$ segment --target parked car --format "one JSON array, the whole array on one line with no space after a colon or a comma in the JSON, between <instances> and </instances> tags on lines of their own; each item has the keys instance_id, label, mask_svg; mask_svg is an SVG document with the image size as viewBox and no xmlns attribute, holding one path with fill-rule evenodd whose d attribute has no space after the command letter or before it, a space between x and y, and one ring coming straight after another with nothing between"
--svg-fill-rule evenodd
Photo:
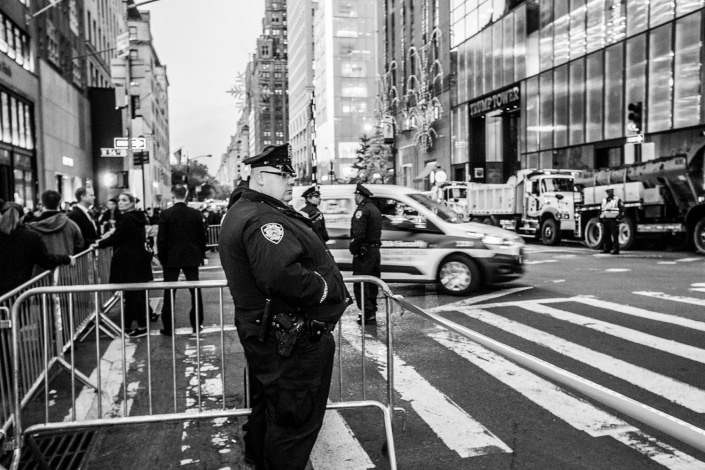
<instances>
[{"instance_id":1,"label":"parked car","mask_svg":"<svg viewBox=\"0 0 705 470\"><path fill-rule=\"evenodd\" d=\"M394 185L368 185L373 197L383 216L381 247L381 265L382 279L387 282L437 282L444 293L456 295L466 295L484 284L492 284L514 280L523 275L524 241L516 233L493 226L463 221L454 211L433 201L418 190ZM319 208L324 214L330 239L327 244L343 274L350 275L352 270L352 256L349 251L351 218L357 206L354 199L354 185L321 185L321 203ZM299 211L305 203L301 195L307 187L294 187L292 205Z\"/></svg>"}]
</instances>

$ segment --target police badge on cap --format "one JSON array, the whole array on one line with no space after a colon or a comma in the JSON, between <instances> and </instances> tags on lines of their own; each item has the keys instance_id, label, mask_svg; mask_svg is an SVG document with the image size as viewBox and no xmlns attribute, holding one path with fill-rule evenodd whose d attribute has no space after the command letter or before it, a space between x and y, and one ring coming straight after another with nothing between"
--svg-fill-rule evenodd
<instances>
[{"instance_id":1,"label":"police badge on cap","mask_svg":"<svg viewBox=\"0 0 705 470\"><path fill-rule=\"evenodd\" d=\"M295 176L295 172L292 166L289 144L282 144L284 145L275 146L271 145L264 148L260 154L244 159L243 163L248 165L252 168L265 167L271 167L279 169L280 171L289 173Z\"/></svg>"}]
</instances>

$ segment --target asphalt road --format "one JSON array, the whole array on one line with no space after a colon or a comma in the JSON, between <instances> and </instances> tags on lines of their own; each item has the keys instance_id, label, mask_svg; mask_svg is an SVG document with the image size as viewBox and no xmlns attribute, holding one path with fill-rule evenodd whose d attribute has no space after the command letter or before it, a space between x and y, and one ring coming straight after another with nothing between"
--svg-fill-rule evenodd
<instances>
[{"instance_id":1,"label":"asphalt road","mask_svg":"<svg viewBox=\"0 0 705 470\"><path fill-rule=\"evenodd\" d=\"M526 274L520 281L483 289L467 299L443 295L432 285L390 284L393 293L456 324L705 430L705 258L686 252L629 251L617 256L597 254L577 244L551 248L540 245L527 246ZM394 307L391 315L394 334L394 401L404 412L395 413L395 444L398 469L705 469L705 453L507 359L416 314ZM152 323L152 336L123 343L102 337L100 348L104 364L109 356L116 378L126 360L127 384L117 380L111 386L113 415L147 414L151 405L155 412L195 412L199 395L205 409L243 406L242 353L232 327L233 311L228 291L222 297L224 330L219 330L221 297L216 290L206 293L206 330L198 342L190 333L187 317L188 294L180 290L174 339L158 335L159 322ZM85 468L187 468L224 469L249 468L242 463L241 418L154 424L101 430L91 442ZM378 410L330 411L310 463L313 469L388 468L383 424ZM381 313L378 327L367 327L364 335L365 361L361 363L363 343L353 306L341 321L341 370L335 373L331 401L386 400L386 320ZM68 406L57 391L68 384L53 381L52 414L65 416ZM201 270L201 279L223 279L216 253L209 253L210 263ZM88 376L95 367L95 355L86 352L79 366ZM77 356L90 349L88 345L76 345ZM201 375L202 385L194 384L195 375ZM154 293L152 302L158 305L160 293ZM172 369L171 350L178 359Z\"/></svg>"}]
</instances>

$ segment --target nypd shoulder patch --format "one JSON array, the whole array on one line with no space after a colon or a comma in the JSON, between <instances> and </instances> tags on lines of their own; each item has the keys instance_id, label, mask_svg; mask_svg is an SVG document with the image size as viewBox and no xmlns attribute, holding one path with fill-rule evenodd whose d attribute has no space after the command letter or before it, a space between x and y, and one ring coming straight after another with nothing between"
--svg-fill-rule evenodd
<instances>
[{"instance_id":1,"label":"nypd shoulder patch","mask_svg":"<svg viewBox=\"0 0 705 470\"><path fill-rule=\"evenodd\" d=\"M362 217L362 211L358 211L355 213L355 217L359 219L360 218Z\"/></svg>"},{"instance_id":2,"label":"nypd shoulder patch","mask_svg":"<svg viewBox=\"0 0 705 470\"><path fill-rule=\"evenodd\" d=\"M264 237L269 241L277 245L283 238L284 232L283 226L277 223L269 223L261 226L261 231Z\"/></svg>"}]
</instances>

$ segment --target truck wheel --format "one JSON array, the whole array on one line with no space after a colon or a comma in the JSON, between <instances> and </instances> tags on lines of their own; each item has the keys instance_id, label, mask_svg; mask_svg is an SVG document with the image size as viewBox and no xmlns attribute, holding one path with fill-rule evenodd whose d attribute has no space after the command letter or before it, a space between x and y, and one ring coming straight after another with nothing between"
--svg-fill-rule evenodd
<instances>
[{"instance_id":1,"label":"truck wheel","mask_svg":"<svg viewBox=\"0 0 705 470\"><path fill-rule=\"evenodd\" d=\"M482 223L485 225L490 225L494 226L495 224L492 217L487 217L483 219Z\"/></svg>"},{"instance_id":2,"label":"truck wheel","mask_svg":"<svg viewBox=\"0 0 705 470\"><path fill-rule=\"evenodd\" d=\"M705 254L705 218L700 219L695 226L693 238L695 249L698 253Z\"/></svg>"},{"instance_id":3,"label":"truck wheel","mask_svg":"<svg viewBox=\"0 0 705 470\"><path fill-rule=\"evenodd\" d=\"M629 250L634 243L636 234L636 225L632 217L626 216L624 220L620 222L619 227L619 236L618 238L620 246L620 249Z\"/></svg>"},{"instance_id":4,"label":"truck wheel","mask_svg":"<svg viewBox=\"0 0 705 470\"><path fill-rule=\"evenodd\" d=\"M541 239L544 244L550 246L554 246L560 243L561 237L561 232L558 224L556 220L552 218L546 218L541 225Z\"/></svg>"},{"instance_id":5,"label":"truck wheel","mask_svg":"<svg viewBox=\"0 0 705 470\"><path fill-rule=\"evenodd\" d=\"M594 217L589 219L585 227L584 234L584 239L587 246L592 249L600 249L602 246L604 241L603 238L603 229L598 217Z\"/></svg>"},{"instance_id":6,"label":"truck wheel","mask_svg":"<svg viewBox=\"0 0 705 470\"><path fill-rule=\"evenodd\" d=\"M480 273L479 269L473 261L466 257L458 255L451 255L442 262L438 271L438 281L442 291L447 294L452 295L466 295L479 287L480 281Z\"/></svg>"}]
</instances>

